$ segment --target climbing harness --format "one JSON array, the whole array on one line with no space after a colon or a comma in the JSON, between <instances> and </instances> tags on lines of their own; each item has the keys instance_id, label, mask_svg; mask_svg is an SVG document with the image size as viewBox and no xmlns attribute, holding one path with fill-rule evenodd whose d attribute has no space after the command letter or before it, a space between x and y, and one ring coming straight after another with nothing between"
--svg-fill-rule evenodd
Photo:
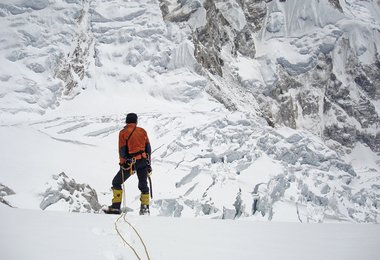
<instances>
[{"instance_id":1,"label":"climbing harness","mask_svg":"<svg viewBox=\"0 0 380 260\"><path fill-rule=\"evenodd\" d=\"M124 222L128 224L137 235L140 241L143 246L148 260L150 260L150 257L146 246L141 236L137 230L126 218L126 213L122 212L120 216L117 219L114 224L116 232L123 241L134 253L138 260L142 260L142 259L134 247L129 243L126 240L121 233L117 225L119 221L123 218ZM124 177L124 170L122 167L121 172L122 170L123 192L123 199L122 197L123 208L126 208L125 196ZM132 171L130 169L130 175ZM130 168L132 169L132 165Z\"/></svg>"},{"instance_id":2,"label":"climbing harness","mask_svg":"<svg viewBox=\"0 0 380 260\"><path fill-rule=\"evenodd\" d=\"M134 168L135 162L136 164L136 159L134 158L130 158L132 159L127 159L127 162L126 160L127 167L121 166L121 170L123 171L122 173L123 175L125 171L129 171L129 174L132 175L136 173L136 170ZM124 177L124 176L125 175L121 176ZM123 180L124 182L124 179Z\"/></svg>"}]
</instances>

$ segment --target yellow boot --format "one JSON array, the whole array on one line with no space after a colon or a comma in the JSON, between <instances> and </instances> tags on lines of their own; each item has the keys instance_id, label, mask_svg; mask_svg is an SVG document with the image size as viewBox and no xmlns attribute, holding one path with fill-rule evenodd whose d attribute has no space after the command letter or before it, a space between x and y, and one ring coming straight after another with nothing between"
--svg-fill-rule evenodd
<instances>
[{"instance_id":1,"label":"yellow boot","mask_svg":"<svg viewBox=\"0 0 380 260\"><path fill-rule=\"evenodd\" d=\"M119 208L120 210L120 207L122 199L122 193L123 193L122 189L113 189L113 193L112 206L117 206L114 208Z\"/></svg>"},{"instance_id":2,"label":"yellow boot","mask_svg":"<svg viewBox=\"0 0 380 260\"><path fill-rule=\"evenodd\" d=\"M150 214L149 207L150 199L149 194L141 194L140 198L141 204L140 210L139 214L142 215L148 215Z\"/></svg>"},{"instance_id":3,"label":"yellow boot","mask_svg":"<svg viewBox=\"0 0 380 260\"><path fill-rule=\"evenodd\" d=\"M121 189L113 189L113 194L112 205L105 209L102 210L107 214L119 214L121 213L120 206L121 208L122 194L123 193Z\"/></svg>"}]
</instances>

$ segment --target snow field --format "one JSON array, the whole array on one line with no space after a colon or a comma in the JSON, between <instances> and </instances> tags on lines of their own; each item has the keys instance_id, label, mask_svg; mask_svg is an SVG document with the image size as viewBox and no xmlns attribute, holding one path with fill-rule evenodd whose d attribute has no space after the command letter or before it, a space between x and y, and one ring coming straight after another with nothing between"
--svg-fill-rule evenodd
<instances>
[{"instance_id":1,"label":"snow field","mask_svg":"<svg viewBox=\"0 0 380 260\"><path fill-rule=\"evenodd\" d=\"M326 224L267 223L263 222L191 219L186 218L138 217L127 215L127 220L138 230L146 245L151 259L235 259L316 259L355 259L360 258L374 260L379 258L380 254L378 250L380 229L378 225ZM137 259L133 253L122 241L117 235L113 225L118 216L54 212L48 212L20 209L12 209L0 204L1 219L0 227L2 231L1 248L0 254L3 259L82 259L86 258L97 259ZM144 252L139 240L126 223L119 221L117 225L125 239L135 248L140 256L145 259Z\"/></svg>"}]
</instances>

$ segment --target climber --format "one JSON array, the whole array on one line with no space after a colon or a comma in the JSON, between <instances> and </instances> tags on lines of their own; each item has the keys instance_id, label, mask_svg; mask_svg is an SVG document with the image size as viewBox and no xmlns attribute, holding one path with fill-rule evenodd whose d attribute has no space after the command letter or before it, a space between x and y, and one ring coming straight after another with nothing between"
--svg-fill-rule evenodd
<instances>
[{"instance_id":1,"label":"climber","mask_svg":"<svg viewBox=\"0 0 380 260\"><path fill-rule=\"evenodd\" d=\"M102 211L108 214L120 214L121 210L122 194L123 194L122 187L123 182L136 172L138 177L138 187L141 192L140 199L141 203L140 210L140 215L150 215L149 206L149 188L147 182L148 175L152 174L152 169L150 164L151 148L149 140L146 131L142 128L137 126L137 122L138 116L134 113L129 113L126 118L126 125L119 133L119 161L120 169L113 179L112 184L113 195L112 204Z\"/></svg>"}]
</instances>

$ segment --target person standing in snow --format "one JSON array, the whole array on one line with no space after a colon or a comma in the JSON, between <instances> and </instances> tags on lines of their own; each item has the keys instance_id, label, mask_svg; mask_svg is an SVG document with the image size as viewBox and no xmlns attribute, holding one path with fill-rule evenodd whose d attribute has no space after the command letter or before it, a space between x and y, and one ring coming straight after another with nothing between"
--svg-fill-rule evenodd
<instances>
[{"instance_id":1,"label":"person standing in snow","mask_svg":"<svg viewBox=\"0 0 380 260\"><path fill-rule=\"evenodd\" d=\"M140 211L140 215L149 215L149 189L147 181L148 175L150 175L152 171L150 163L151 153L151 148L147 133L143 128L137 126L137 122L138 116L134 113L129 113L126 118L126 125L119 133L119 161L120 169L112 181L112 186L113 194L112 205L103 211L108 214L120 214L121 210L122 194L123 194L122 187L123 182L127 180L130 176L136 172L138 177L138 187L141 192L140 200L141 202Z\"/></svg>"}]
</instances>

